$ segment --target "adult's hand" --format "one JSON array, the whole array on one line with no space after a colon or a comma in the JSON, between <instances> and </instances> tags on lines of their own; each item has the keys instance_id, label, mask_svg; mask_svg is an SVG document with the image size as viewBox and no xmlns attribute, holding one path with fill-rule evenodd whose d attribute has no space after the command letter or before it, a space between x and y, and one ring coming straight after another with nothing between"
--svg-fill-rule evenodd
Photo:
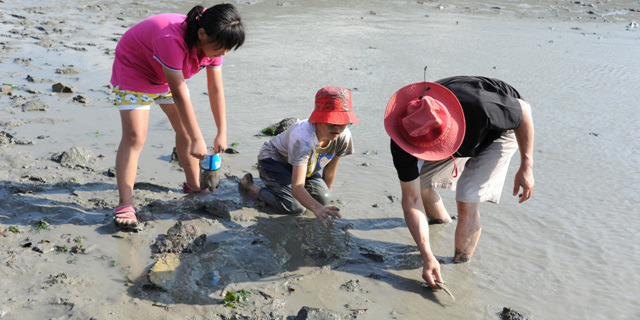
<instances>
[{"instance_id":1,"label":"adult's hand","mask_svg":"<svg viewBox=\"0 0 640 320\"><path fill-rule=\"evenodd\" d=\"M533 188L535 183L531 167L525 168L521 167L516 174L514 180L513 196L516 196L522 188L522 192L520 195L519 204L527 200L531 197Z\"/></svg>"},{"instance_id":2,"label":"adult's hand","mask_svg":"<svg viewBox=\"0 0 640 320\"><path fill-rule=\"evenodd\" d=\"M441 275L440 270L440 265L438 261L434 258L429 258L423 262L423 268L422 277L429 286L433 289L439 289L441 288L434 282L437 281L443 283L444 281ZM435 281L434 280L435 277Z\"/></svg>"}]
</instances>

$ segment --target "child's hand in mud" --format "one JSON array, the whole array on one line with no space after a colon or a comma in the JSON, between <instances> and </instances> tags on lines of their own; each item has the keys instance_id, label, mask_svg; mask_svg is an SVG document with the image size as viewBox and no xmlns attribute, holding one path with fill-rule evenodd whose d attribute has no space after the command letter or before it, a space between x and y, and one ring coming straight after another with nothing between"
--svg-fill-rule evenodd
<instances>
[{"instance_id":1,"label":"child's hand in mud","mask_svg":"<svg viewBox=\"0 0 640 320\"><path fill-rule=\"evenodd\" d=\"M341 218L341 216L339 212L341 210L337 207L333 206L321 206L320 208L313 212L316 216L321 222L326 229L328 225L333 223L333 219L337 218Z\"/></svg>"}]
</instances>

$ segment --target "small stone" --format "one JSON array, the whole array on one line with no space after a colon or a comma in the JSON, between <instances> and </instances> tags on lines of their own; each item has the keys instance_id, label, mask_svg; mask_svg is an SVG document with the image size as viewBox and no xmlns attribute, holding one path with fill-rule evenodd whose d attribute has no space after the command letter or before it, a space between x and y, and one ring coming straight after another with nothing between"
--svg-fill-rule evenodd
<instances>
[{"instance_id":1,"label":"small stone","mask_svg":"<svg viewBox=\"0 0 640 320\"><path fill-rule=\"evenodd\" d=\"M54 250L53 246L47 246L37 245L39 246L34 246L32 249L33 251L44 254L50 252Z\"/></svg>"},{"instance_id":2,"label":"small stone","mask_svg":"<svg viewBox=\"0 0 640 320\"><path fill-rule=\"evenodd\" d=\"M508 307L504 307L500 315L500 319L503 320L527 320L527 318L523 315L517 311L514 310Z\"/></svg>"},{"instance_id":3,"label":"small stone","mask_svg":"<svg viewBox=\"0 0 640 320\"><path fill-rule=\"evenodd\" d=\"M338 320L347 318L342 315L334 311L324 309L316 308L305 306L303 306L299 311L294 320L310 320L333 319Z\"/></svg>"},{"instance_id":4,"label":"small stone","mask_svg":"<svg viewBox=\"0 0 640 320\"><path fill-rule=\"evenodd\" d=\"M96 161L96 157L93 154L89 148L83 147L73 146L70 150L55 154L51 156L51 160L55 162L59 163L63 166L69 168L80 168L89 169L89 165L94 163Z\"/></svg>"},{"instance_id":5,"label":"small stone","mask_svg":"<svg viewBox=\"0 0 640 320\"><path fill-rule=\"evenodd\" d=\"M87 102L87 98L81 95L76 95L78 96L73 97L73 101L77 101L75 102L86 104Z\"/></svg>"},{"instance_id":6,"label":"small stone","mask_svg":"<svg viewBox=\"0 0 640 320\"><path fill-rule=\"evenodd\" d=\"M74 92L73 88L69 85L68 85L61 83L57 83L52 85L52 91L55 92L66 93L70 93Z\"/></svg>"},{"instance_id":7,"label":"small stone","mask_svg":"<svg viewBox=\"0 0 640 320\"><path fill-rule=\"evenodd\" d=\"M361 287L358 279L355 280L351 280L341 285L341 289L348 290L346 291L354 292Z\"/></svg>"}]
</instances>

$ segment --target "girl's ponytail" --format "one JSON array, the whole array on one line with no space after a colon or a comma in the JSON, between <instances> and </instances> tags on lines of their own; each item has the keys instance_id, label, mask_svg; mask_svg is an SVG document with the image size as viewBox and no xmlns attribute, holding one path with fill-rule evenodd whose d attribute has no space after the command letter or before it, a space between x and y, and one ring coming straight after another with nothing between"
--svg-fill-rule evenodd
<instances>
[{"instance_id":1,"label":"girl's ponytail","mask_svg":"<svg viewBox=\"0 0 640 320\"><path fill-rule=\"evenodd\" d=\"M201 5L196 6L189 12L185 21L187 25L187 29L185 33L185 42L190 49L196 44L199 38L197 33L200 28L204 29L207 35L211 40L227 50L235 50L243 44L245 39L245 30L239 13L235 7L230 3L216 5L205 10Z\"/></svg>"},{"instance_id":2,"label":"girl's ponytail","mask_svg":"<svg viewBox=\"0 0 640 320\"><path fill-rule=\"evenodd\" d=\"M187 47L190 49L197 43L198 39L198 33L197 33L200 28L200 21L202 17L202 14L205 9L202 5L197 5L191 9L187 15L185 22L186 23L185 40Z\"/></svg>"}]
</instances>

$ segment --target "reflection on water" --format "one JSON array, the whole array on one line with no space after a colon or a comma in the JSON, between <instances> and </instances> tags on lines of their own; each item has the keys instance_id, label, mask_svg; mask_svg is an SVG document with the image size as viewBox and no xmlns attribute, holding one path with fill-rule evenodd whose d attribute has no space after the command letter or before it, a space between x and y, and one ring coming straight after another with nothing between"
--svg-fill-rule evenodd
<instances>
[{"instance_id":1,"label":"reflection on water","mask_svg":"<svg viewBox=\"0 0 640 320\"><path fill-rule=\"evenodd\" d=\"M138 237L134 234L129 238L122 238L116 237L115 242L117 245L117 259L115 260L126 274L125 279L131 282L140 284L146 280L147 271L146 270L142 263L141 257L138 251L139 241Z\"/></svg>"}]
</instances>

